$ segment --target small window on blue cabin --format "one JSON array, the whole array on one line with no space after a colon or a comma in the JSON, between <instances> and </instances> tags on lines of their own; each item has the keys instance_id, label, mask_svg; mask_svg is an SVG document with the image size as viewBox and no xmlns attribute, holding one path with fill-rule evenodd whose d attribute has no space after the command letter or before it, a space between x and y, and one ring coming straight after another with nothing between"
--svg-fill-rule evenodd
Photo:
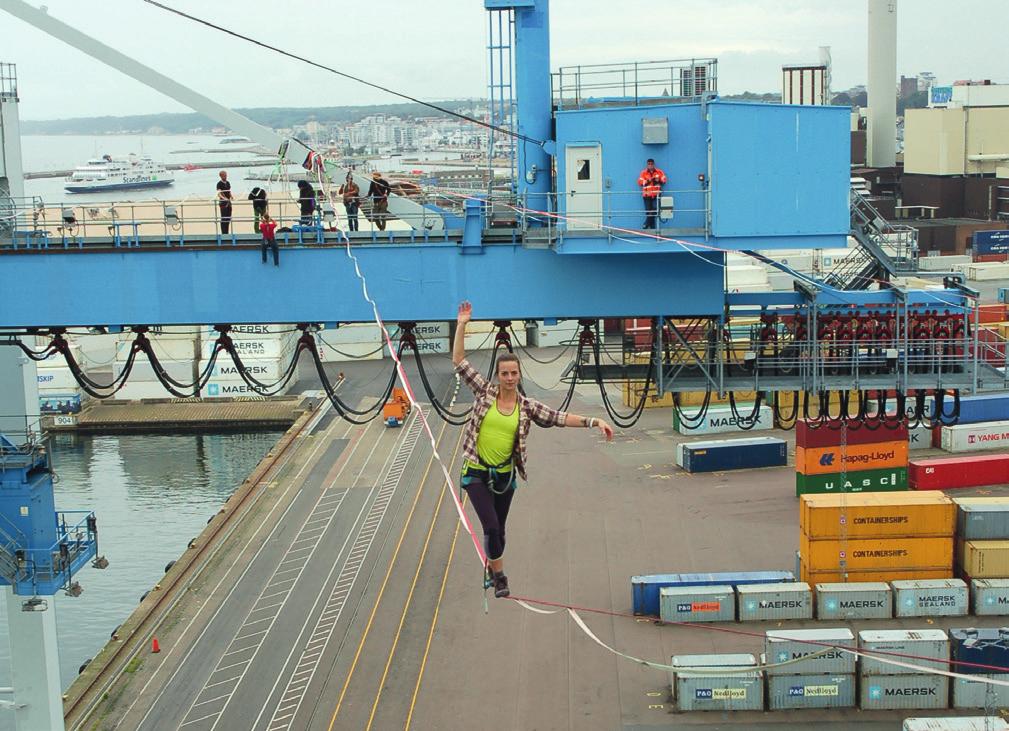
<instances>
[{"instance_id":1,"label":"small window on blue cabin","mask_svg":"<svg viewBox=\"0 0 1009 731\"><path fill-rule=\"evenodd\" d=\"M590 160L586 159L576 160L577 178L579 180L591 180L591 175Z\"/></svg>"}]
</instances>

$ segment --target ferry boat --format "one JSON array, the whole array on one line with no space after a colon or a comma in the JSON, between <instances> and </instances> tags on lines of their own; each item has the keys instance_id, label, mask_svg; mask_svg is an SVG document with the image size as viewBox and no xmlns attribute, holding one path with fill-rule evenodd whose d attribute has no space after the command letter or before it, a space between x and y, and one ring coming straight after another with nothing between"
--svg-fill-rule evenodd
<instances>
[{"instance_id":1,"label":"ferry boat","mask_svg":"<svg viewBox=\"0 0 1009 731\"><path fill-rule=\"evenodd\" d=\"M88 160L86 164L77 167L66 179L64 189L69 193L90 193L117 190L151 188L171 185L174 181L173 174L161 163L154 162L150 157L139 157L132 154L125 158L114 158L108 155Z\"/></svg>"}]
</instances>

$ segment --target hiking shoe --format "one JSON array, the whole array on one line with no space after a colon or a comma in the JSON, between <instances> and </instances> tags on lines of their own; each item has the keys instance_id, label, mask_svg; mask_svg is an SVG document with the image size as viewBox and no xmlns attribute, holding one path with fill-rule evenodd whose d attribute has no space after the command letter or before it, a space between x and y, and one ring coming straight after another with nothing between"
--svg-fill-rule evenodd
<instances>
[{"instance_id":1,"label":"hiking shoe","mask_svg":"<svg viewBox=\"0 0 1009 731\"><path fill-rule=\"evenodd\" d=\"M510 596L510 591L507 578L504 573L495 573L493 580L494 582L495 598L504 598Z\"/></svg>"}]
</instances>

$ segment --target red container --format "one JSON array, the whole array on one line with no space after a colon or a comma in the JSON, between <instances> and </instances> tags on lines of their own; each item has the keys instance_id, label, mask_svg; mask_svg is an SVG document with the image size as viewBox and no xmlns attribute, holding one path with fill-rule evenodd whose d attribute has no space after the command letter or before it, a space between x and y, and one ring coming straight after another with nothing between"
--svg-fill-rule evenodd
<instances>
[{"instance_id":1,"label":"red container","mask_svg":"<svg viewBox=\"0 0 1009 731\"><path fill-rule=\"evenodd\" d=\"M831 429L831 425L837 426L837 422L825 421L820 426L811 428L804 418L796 421L796 446L806 448L820 448L837 446L841 444L842 432L841 428ZM885 424L874 430L863 426L847 429L846 444L851 445L873 444L900 441L907 441L909 437L906 423L902 421L896 428L888 428Z\"/></svg>"},{"instance_id":2,"label":"red container","mask_svg":"<svg viewBox=\"0 0 1009 731\"><path fill-rule=\"evenodd\" d=\"M1006 320L1006 304L988 304L979 306L979 323L987 323L1002 322Z\"/></svg>"},{"instance_id":3,"label":"red container","mask_svg":"<svg viewBox=\"0 0 1009 731\"><path fill-rule=\"evenodd\" d=\"M933 490L997 485L1009 482L1009 454L999 454L949 458L913 460L909 461L909 484L912 489L921 490Z\"/></svg>"},{"instance_id":4,"label":"red container","mask_svg":"<svg viewBox=\"0 0 1009 731\"><path fill-rule=\"evenodd\" d=\"M976 263L1005 262L1009 259L1009 255L1005 254L982 254L978 255L975 255L973 261Z\"/></svg>"}]
</instances>

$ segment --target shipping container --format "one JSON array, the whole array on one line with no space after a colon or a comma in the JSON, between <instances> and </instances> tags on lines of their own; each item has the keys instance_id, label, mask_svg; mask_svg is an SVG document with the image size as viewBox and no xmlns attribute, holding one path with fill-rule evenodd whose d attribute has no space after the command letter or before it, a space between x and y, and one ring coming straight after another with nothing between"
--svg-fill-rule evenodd
<instances>
[{"instance_id":1,"label":"shipping container","mask_svg":"<svg viewBox=\"0 0 1009 731\"><path fill-rule=\"evenodd\" d=\"M202 392L202 396L206 398L263 398L261 394L240 379L224 379L222 380L212 380L208 382ZM282 387L278 386L272 389L273 395L283 395L294 385L293 379Z\"/></svg>"},{"instance_id":2,"label":"shipping container","mask_svg":"<svg viewBox=\"0 0 1009 731\"><path fill-rule=\"evenodd\" d=\"M949 677L940 675L922 674L920 675L875 675L870 678L863 678L860 691L860 706L861 710L940 709L949 708Z\"/></svg>"},{"instance_id":3,"label":"shipping container","mask_svg":"<svg viewBox=\"0 0 1009 731\"><path fill-rule=\"evenodd\" d=\"M1004 708L1009 706L1009 674L985 674L976 676L976 680L957 678L952 678L952 709L989 709ZM993 725L988 727L982 726L978 728L1006 728L1006 726ZM983 682L981 678L997 681L993 683Z\"/></svg>"},{"instance_id":4,"label":"shipping container","mask_svg":"<svg viewBox=\"0 0 1009 731\"><path fill-rule=\"evenodd\" d=\"M293 353L285 358L264 359L256 358L242 359L242 363L247 374L258 381L269 384L274 383L285 375L293 357ZM211 378L218 381L227 380L241 380L241 374L238 367L229 355L221 353L216 360L211 372ZM207 365L207 361L201 361L198 366L198 371L202 372ZM302 356L306 362L311 358L306 354ZM191 375L189 380L193 380Z\"/></svg>"},{"instance_id":5,"label":"shipping container","mask_svg":"<svg viewBox=\"0 0 1009 731\"><path fill-rule=\"evenodd\" d=\"M953 562L954 543L952 537L923 537L859 538L812 540L803 532L800 536L800 554L803 562L815 571L839 569L842 565L849 571L858 572L888 569L935 568L952 568Z\"/></svg>"},{"instance_id":6,"label":"shipping container","mask_svg":"<svg viewBox=\"0 0 1009 731\"><path fill-rule=\"evenodd\" d=\"M800 563L800 580L813 585L823 583L833 583L890 582L896 580L907 580L944 579L953 577L952 567L931 569L916 568L902 569L887 569L876 571L850 571L844 574L837 570L811 570L804 563Z\"/></svg>"},{"instance_id":7,"label":"shipping container","mask_svg":"<svg viewBox=\"0 0 1009 731\"><path fill-rule=\"evenodd\" d=\"M781 439L769 437L756 437L745 439L713 440L703 442L685 443L677 445L677 464L687 471L692 473L779 466L787 465L787 443Z\"/></svg>"},{"instance_id":8,"label":"shipping container","mask_svg":"<svg viewBox=\"0 0 1009 731\"><path fill-rule=\"evenodd\" d=\"M957 502L957 538L964 540L1009 540L1009 497L996 497L993 502L982 503L970 502Z\"/></svg>"},{"instance_id":9,"label":"shipping container","mask_svg":"<svg viewBox=\"0 0 1009 731\"><path fill-rule=\"evenodd\" d=\"M689 587L726 585L734 587L749 584L773 584L795 581L795 575L789 571L755 571L751 572L728 572L640 575L631 577L633 610L635 614L658 616L660 609L660 589L667 587Z\"/></svg>"},{"instance_id":10,"label":"shipping container","mask_svg":"<svg viewBox=\"0 0 1009 731\"><path fill-rule=\"evenodd\" d=\"M820 583L815 585L816 605L816 615L819 620L827 620L892 618L892 594L889 584L882 582L857 582L855 583Z\"/></svg>"},{"instance_id":11,"label":"shipping container","mask_svg":"<svg viewBox=\"0 0 1009 731\"><path fill-rule=\"evenodd\" d=\"M973 604L973 614L980 616L1004 616L1009 615L1009 579L973 579L971 583L971 592Z\"/></svg>"},{"instance_id":12,"label":"shipping container","mask_svg":"<svg viewBox=\"0 0 1009 731\"><path fill-rule=\"evenodd\" d=\"M932 256L920 257L918 260L918 268L922 271L940 271L944 272L953 271L952 267L959 265L968 265L972 263L972 258L969 256L946 255L948 256Z\"/></svg>"},{"instance_id":13,"label":"shipping container","mask_svg":"<svg viewBox=\"0 0 1009 731\"><path fill-rule=\"evenodd\" d=\"M278 358L290 356L293 352L296 346L298 338L293 336L287 336L279 338L267 337L255 339L239 339L233 340L233 348L243 360L247 358ZM205 360L209 358L215 347L215 340L202 340L201 359ZM162 357L157 346L153 349L158 356ZM320 345L319 351L327 349ZM192 348L190 348L190 358L192 355Z\"/></svg>"},{"instance_id":14,"label":"shipping container","mask_svg":"<svg viewBox=\"0 0 1009 731\"><path fill-rule=\"evenodd\" d=\"M1009 454L993 454L964 457L912 460L909 464L909 483L913 490L937 490L957 488L995 485L1009 482Z\"/></svg>"},{"instance_id":15,"label":"shipping container","mask_svg":"<svg viewBox=\"0 0 1009 731\"><path fill-rule=\"evenodd\" d=\"M964 541L963 546L963 553L959 557L960 567L965 573L973 578L984 579L1009 577L1009 540L993 540L991 541Z\"/></svg>"},{"instance_id":16,"label":"shipping container","mask_svg":"<svg viewBox=\"0 0 1009 731\"><path fill-rule=\"evenodd\" d=\"M778 664L802 658L808 659L778 667L768 667L766 671L767 675L834 674L853 674L857 671L855 654L832 648L836 646L855 649L854 634L847 628L831 629L789 630L768 630L765 634L764 650L767 664Z\"/></svg>"},{"instance_id":17,"label":"shipping container","mask_svg":"<svg viewBox=\"0 0 1009 731\"><path fill-rule=\"evenodd\" d=\"M950 497L937 493L864 493L853 495L803 495L800 501L800 531L814 539L894 537L912 535L920 537L953 535L956 522L956 508Z\"/></svg>"},{"instance_id":18,"label":"shipping container","mask_svg":"<svg viewBox=\"0 0 1009 731\"><path fill-rule=\"evenodd\" d=\"M938 629L919 629L917 630L867 630L858 632L858 644L860 649L869 652L878 651L884 659L890 658L884 653L894 653L892 659L904 662L907 658L899 655L914 656L914 664L933 669L948 670L949 650L949 640L945 631ZM866 655L860 655L859 664L859 673L863 676L900 674L913 672L908 669L882 662Z\"/></svg>"},{"instance_id":19,"label":"shipping container","mask_svg":"<svg viewBox=\"0 0 1009 731\"><path fill-rule=\"evenodd\" d=\"M150 383L162 385L146 355L140 354L134 362L126 380L127 385L141 383ZM191 357L184 360L165 360L159 361L165 374L170 378L183 383L189 383L194 381L194 362ZM114 363L113 368L113 378L118 379L123 372L125 363ZM108 382L108 378L101 378L99 382ZM172 397L165 391L167 397Z\"/></svg>"},{"instance_id":20,"label":"shipping container","mask_svg":"<svg viewBox=\"0 0 1009 731\"><path fill-rule=\"evenodd\" d=\"M915 451L931 448L932 431L934 431L925 424L920 424L908 430L909 451Z\"/></svg>"},{"instance_id":21,"label":"shipping container","mask_svg":"<svg viewBox=\"0 0 1009 731\"><path fill-rule=\"evenodd\" d=\"M732 412L731 407L719 406L708 408L701 422L694 427L687 425L681 421L679 410L673 410L673 428L682 434L689 436L722 433L747 433L758 431L769 430L773 428L773 411L770 406L762 405L754 417L749 418L753 411L753 404L737 404L736 411L740 417L738 421Z\"/></svg>"},{"instance_id":22,"label":"shipping container","mask_svg":"<svg viewBox=\"0 0 1009 731\"><path fill-rule=\"evenodd\" d=\"M832 447L840 445L844 436L843 422L828 421L818 426L812 425L805 419L798 419L795 426L796 447L815 448ZM845 441L848 446L885 443L908 440L907 423L901 422L892 429L885 425L873 430L865 427L847 428Z\"/></svg>"},{"instance_id":23,"label":"shipping container","mask_svg":"<svg viewBox=\"0 0 1009 731\"><path fill-rule=\"evenodd\" d=\"M1003 392L996 392L969 396L961 396L957 425L963 425L1004 420L1009 420L1009 393ZM1006 304L999 305L981 305L979 315L980 322L999 322L1006 321ZM944 413L952 416L953 404L951 398L947 396L944 399ZM985 319L986 315L993 319Z\"/></svg>"},{"instance_id":24,"label":"shipping container","mask_svg":"<svg viewBox=\"0 0 1009 731\"><path fill-rule=\"evenodd\" d=\"M983 717L967 717L945 718L934 717L928 718L908 718L903 721L903 731L1009 731L1009 723L998 716L985 716Z\"/></svg>"},{"instance_id":25,"label":"shipping container","mask_svg":"<svg viewBox=\"0 0 1009 731\"><path fill-rule=\"evenodd\" d=\"M937 580L908 580L891 582L894 595L894 611L896 617L966 616L969 607L967 585L961 579L941 579Z\"/></svg>"},{"instance_id":26,"label":"shipping container","mask_svg":"<svg viewBox=\"0 0 1009 731\"><path fill-rule=\"evenodd\" d=\"M827 474L836 473L845 469L854 471L907 466L908 456L908 443L906 436L903 441L856 445L811 448L797 447L795 459L796 471L806 475Z\"/></svg>"},{"instance_id":27,"label":"shipping container","mask_svg":"<svg viewBox=\"0 0 1009 731\"><path fill-rule=\"evenodd\" d=\"M736 586L738 614L740 621L753 621L787 619L811 619L813 615L812 596L810 586L803 582L763 585L750 585Z\"/></svg>"},{"instance_id":28,"label":"shipping container","mask_svg":"<svg viewBox=\"0 0 1009 731\"><path fill-rule=\"evenodd\" d=\"M960 453L989 450L1003 448L1009 444L1009 420L990 422L962 424L942 427L941 442L941 448L946 451L954 453Z\"/></svg>"},{"instance_id":29,"label":"shipping container","mask_svg":"<svg viewBox=\"0 0 1009 731\"><path fill-rule=\"evenodd\" d=\"M735 593L733 587L728 585L705 587L668 587L660 589L660 617L664 620L674 622L711 622L735 620Z\"/></svg>"},{"instance_id":30,"label":"shipping container","mask_svg":"<svg viewBox=\"0 0 1009 731\"><path fill-rule=\"evenodd\" d=\"M678 671L675 675L675 689L676 707L678 711L725 711L764 710L764 688L763 675L758 671L742 672L737 668L725 668L729 674L722 676L712 674L713 666L705 666L706 673L694 673L687 671Z\"/></svg>"},{"instance_id":31,"label":"shipping container","mask_svg":"<svg viewBox=\"0 0 1009 731\"><path fill-rule=\"evenodd\" d=\"M854 708L856 683L854 674L839 675L803 674L801 675L776 675L767 677L768 710L831 708Z\"/></svg>"},{"instance_id":32,"label":"shipping container","mask_svg":"<svg viewBox=\"0 0 1009 731\"><path fill-rule=\"evenodd\" d=\"M863 470L848 472L842 477L841 473L814 475L806 475L796 472L796 495L834 493L887 492L908 490L908 471L906 467L897 467L874 470Z\"/></svg>"},{"instance_id":33,"label":"shipping container","mask_svg":"<svg viewBox=\"0 0 1009 731\"><path fill-rule=\"evenodd\" d=\"M951 657L954 663L950 670L964 674L997 673L1009 673L1009 628L954 628L949 630Z\"/></svg>"}]
</instances>

